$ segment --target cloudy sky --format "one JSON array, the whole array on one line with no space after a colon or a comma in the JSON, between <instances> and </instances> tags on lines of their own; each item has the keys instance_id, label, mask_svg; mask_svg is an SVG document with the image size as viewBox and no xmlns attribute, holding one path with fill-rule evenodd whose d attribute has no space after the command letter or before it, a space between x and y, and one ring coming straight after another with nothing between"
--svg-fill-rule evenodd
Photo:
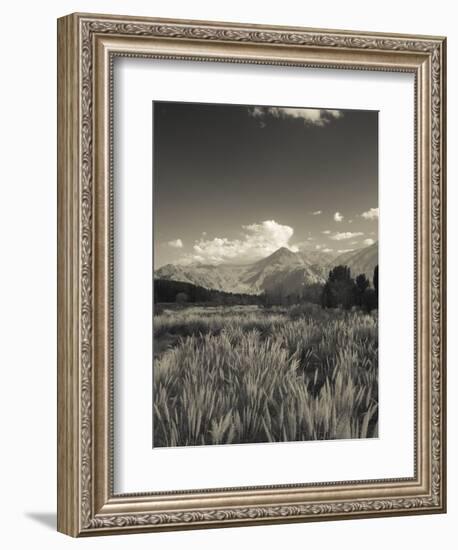
<instances>
[{"instance_id":1,"label":"cloudy sky","mask_svg":"<svg viewBox=\"0 0 458 550\"><path fill-rule=\"evenodd\" d=\"M248 263L266 256L284 245L294 251L311 249L337 252L360 248L373 243L378 237L378 112L362 111L163 102L155 102L153 107L154 236L154 263L156 268L168 263Z\"/></svg>"}]
</instances>

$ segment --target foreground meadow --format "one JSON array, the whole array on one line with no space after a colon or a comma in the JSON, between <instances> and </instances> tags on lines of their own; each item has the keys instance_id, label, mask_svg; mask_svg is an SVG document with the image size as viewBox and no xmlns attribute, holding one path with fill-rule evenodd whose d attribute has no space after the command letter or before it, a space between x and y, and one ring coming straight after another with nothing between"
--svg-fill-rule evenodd
<instances>
[{"instance_id":1,"label":"foreground meadow","mask_svg":"<svg viewBox=\"0 0 458 550\"><path fill-rule=\"evenodd\" d=\"M155 447L219 444L367 438L378 436L378 328L376 311L371 315L358 311L324 310L314 304L288 307L262 308L254 306L195 307L159 310L154 318L154 360L153 434Z\"/></svg>"}]
</instances>

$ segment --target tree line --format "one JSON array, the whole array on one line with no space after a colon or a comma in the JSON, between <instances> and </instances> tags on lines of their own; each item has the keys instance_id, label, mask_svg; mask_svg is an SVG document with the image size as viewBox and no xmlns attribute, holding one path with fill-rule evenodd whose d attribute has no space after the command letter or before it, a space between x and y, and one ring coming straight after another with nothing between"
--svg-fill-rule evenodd
<instances>
[{"instance_id":1,"label":"tree line","mask_svg":"<svg viewBox=\"0 0 458 550\"><path fill-rule=\"evenodd\" d=\"M321 298L321 305L325 308L332 308L339 307L345 309L350 309L355 306L359 307L369 312L374 309L378 309L378 265L375 266L372 279L373 287L370 287L370 282L365 274L359 274L354 280L351 276L351 272L349 267L340 265L333 268L330 272L327 280L323 287Z\"/></svg>"},{"instance_id":2,"label":"tree line","mask_svg":"<svg viewBox=\"0 0 458 550\"><path fill-rule=\"evenodd\" d=\"M281 305L285 306L303 303L312 303L320 305L324 308L333 308L350 309L356 306L368 312L378 308L378 264L374 269L371 288L371 282L364 273L352 278L350 267L343 265L339 265L330 270L326 282L322 284L317 283L304 286L297 290L292 292L280 285L259 295L226 292L202 287L191 283L162 279L154 279L154 298L155 304L163 303L194 304L231 305L259 305L267 307L275 305Z\"/></svg>"},{"instance_id":3,"label":"tree line","mask_svg":"<svg viewBox=\"0 0 458 550\"><path fill-rule=\"evenodd\" d=\"M258 305L262 304L262 297L258 295L251 295L247 294L226 292L213 289L209 289L190 283L165 279L154 279L154 303L176 303L183 304L190 303L194 304L203 303L210 303L216 305Z\"/></svg>"},{"instance_id":4,"label":"tree line","mask_svg":"<svg viewBox=\"0 0 458 550\"><path fill-rule=\"evenodd\" d=\"M339 265L330 270L326 282L322 284L317 283L304 286L292 292L280 285L264 293L263 302L265 306L280 305L293 305L303 303L312 303L320 305L324 308L333 308L350 309L355 306L369 312L378 308L378 264L374 269L371 288L369 280L365 274L360 274L353 280L350 268L344 265Z\"/></svg>"}]
</instances>

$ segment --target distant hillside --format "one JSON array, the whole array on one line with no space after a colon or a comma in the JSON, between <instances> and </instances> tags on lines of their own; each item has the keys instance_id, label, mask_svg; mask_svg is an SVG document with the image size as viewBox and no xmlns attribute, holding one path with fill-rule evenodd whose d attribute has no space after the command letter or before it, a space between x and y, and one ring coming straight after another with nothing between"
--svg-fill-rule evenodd
<instances>
[{"instance_id":1,"label":"distant hillside","mask_svg":"<svg viewBox=\"0 0 458 550\"><path fill-rule=\"evenodd\" d=\"M288 280L299 280L300 284L312 284L325 282L326 269L324 265L319 265L314 261L307 259L305 254L294 253L285 248L281 248L269 256L251 264L245 265L197 265L185 266L168 264L158 269L155 273L156 278L186 282L206 288L219 290L224 292L248 294L260 294L266 290L272 289Z\"/></svg>"},{"instance_id":2,"label":"distant hillside","mask_svg":"<svg viewBox=\"0 0 458 550\"><path fill-rule=\"evenodd\" d=\"M307 260L304 254L295 253L286 248L280 248L271 255L249 266L243 275L243 281L255 292L259 292L272 290L279 286L288 284L292 287L320 283L324 283L324 277L325 273L322 267ZM296 290L291 287L291 291Z\"/></svg>"},{"instance_id":3,"label":"distant hillside","mask_svg":"<svg viewBox=\"0 0 458 550\"><path fill-rule=\"evenodd\" d=\"M319 284L324 284L330 269L337 265L349 265L353 276L363 273L372 281L373 269L378 263L378 242L368 247L336 256L319 250L295 252L283 247L267 257L248 265L234 265L230 264L214 265L191 265L187 266L168 264L158 269L155 273L155 279L188 283L202 288L215 290L226 293L249 295L259 295L265 292L271 292L280 289L284 292L293 294L300 292L305 288Z\"/></svg>"},{"instance_id":4,"label":"distant hillside","mask_svg":"<svg viewBox=\"0 0 458 550\"><path fill-rule=\"evenodd\" d=\"M198 265L184 266L172 264L168 264L155 271L155 277L162 279L172 280L186 282L209 289L214 289L226 292L234 292L252 294L256 292L251 289L250 286L243 283L242 276L247 266L221 265Z\"/></svg>"},{"instance_id":5,"label":"distant hillside","mask_svg":"<svg viewBox=\"0 0 458 550\"><path fill-rule=\"evenodd\" d=\"M375 266L378 265L378 241L368 247L345 253L338 256L331 263L331 267L339 265L345 265L350 268L352 277L355 277L363 272L372 283L372 280Z\"/></svg>"}]
</instances>

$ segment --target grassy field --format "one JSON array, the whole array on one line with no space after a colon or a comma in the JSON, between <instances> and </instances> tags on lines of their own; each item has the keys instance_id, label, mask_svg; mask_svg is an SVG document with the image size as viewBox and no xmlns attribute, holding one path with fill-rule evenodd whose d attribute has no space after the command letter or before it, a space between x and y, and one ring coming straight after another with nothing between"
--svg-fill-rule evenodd
<instances>
[{"instance_id":1,"label":"grassy field","mask_svg":"<svg viewBox=\"0 0 458 550\"><path fill-rule=\"evenodd\" d=\"M324 310L312 304L286 308L278 307L266 309L255 306L167 308L160 308L154 319L154 447L172 446L364 438L378 437L378 328L376 311L369 315L358 311Z\"/></svg>"}]
</instances>

